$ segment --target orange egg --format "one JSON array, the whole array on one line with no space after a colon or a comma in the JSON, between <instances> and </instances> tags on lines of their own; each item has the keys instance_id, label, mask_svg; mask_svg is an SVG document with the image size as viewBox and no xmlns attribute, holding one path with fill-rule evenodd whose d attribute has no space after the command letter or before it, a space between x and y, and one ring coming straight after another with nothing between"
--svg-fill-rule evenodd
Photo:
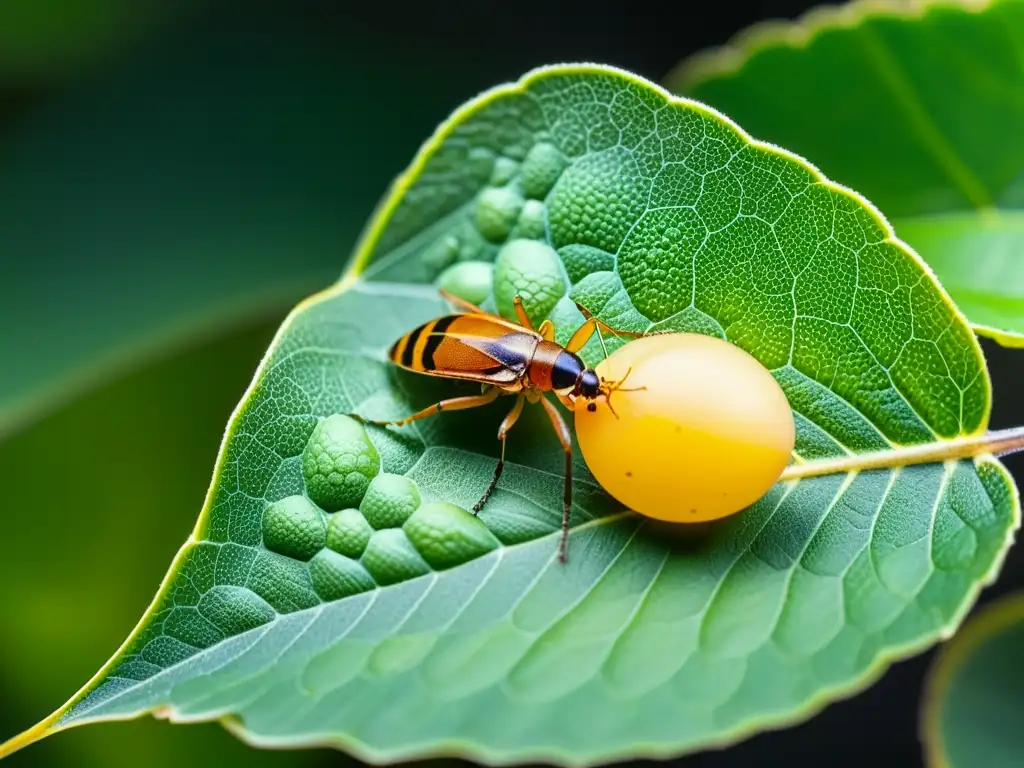
<instances>
[{"instance_id":1,"label":"orange egg","mask_svg":"<svg viewBox=\"0 0 1024 768\"><path fill-rule=\"evenodd\" d=\"M766 368L754 357L727 341L699 334L675 333L642 337L623 345L595 368L599 376L615 383L628 375L621 389L610 394L610 404L599 396L592 412L583 398L576 400L575 419L577 438L589 469L604 489L623 504L648 517L671 522L695 523L718 519L738 512L760 499L778 479L789 461L795 442L795 423L786 395Z\"/></svg>"}]
</instances>

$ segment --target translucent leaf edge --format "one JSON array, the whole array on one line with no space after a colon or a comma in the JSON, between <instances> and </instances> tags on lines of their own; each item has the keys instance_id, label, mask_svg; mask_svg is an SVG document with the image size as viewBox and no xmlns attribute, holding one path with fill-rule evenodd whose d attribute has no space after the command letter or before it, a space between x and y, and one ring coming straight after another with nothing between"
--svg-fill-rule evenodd
<instances>
[{"instance_id":1,"label":"translucent leaf edge","mask_svg":"<svg viewBox=\"0 0 1024 768\"><path fill-rule=\"evenodd\" d=\"M949 9L980 13L1000 4L1003 0L878 0L852 0L842 5L822 5L811 8L793 20L771 19L754 23L737 33L725 43L700 50L677 64L663 79L666 88L674 92L712 78L732 76L738 74L753 55L769 49L780 48L798 49L804 48L822 33L838 29L858 27L865 19L884 17L901 20L919 20L925 18L933 9Z\"/></svg>"}]
</instances>

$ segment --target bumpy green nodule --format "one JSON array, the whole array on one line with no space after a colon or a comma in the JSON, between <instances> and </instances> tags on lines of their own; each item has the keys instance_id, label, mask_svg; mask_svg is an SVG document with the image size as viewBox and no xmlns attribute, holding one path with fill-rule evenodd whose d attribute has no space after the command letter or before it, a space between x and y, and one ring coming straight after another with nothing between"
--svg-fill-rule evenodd
<instances>
[{"instance_id":1,"label":"bumpy green nodule","mask_svg":"<svg viewBox=\"0 0 1024 768\"><path fill-rule=\"evenodd\" d=\"M546 206L538 200L527 200L521 211L515 228L512 234L516 239L527 239L540 240L544 238L546 233Z\"/></svg>"},{"instance_id":2,"label":"bumpy green nodule","mask_svg":"<svg viewBox=\"0 0 1024 768\"><path fill-rule=\"evenodd\" d=\"M615 258L614 254L592 246L576 244L571 244L560 249L558 253L564 264L570 280L575 284L593 273L613 270L615 265Z\"/></svg>"},{"instance_id":3,"label":"bumpy green nodule","mask_svg":"<svg viewBox=\"0 0 1024 768\"><path fill-rule=\"evenodd\" d=\"M358 559L363 553L373 533L373 529L359 510L350 508L333 513L328 519L326 537L326 545L334 551L352 558Z\"/></svg>"},{"instance_id":4,"label":"bumpy green nodule","mask_svg":"<svg viewBox=\"0 0 1024 768\"><path fill-rule=\"evenodd\" d=\"M562 264L555 250L548 244L532 240L518 239L509 242L499 252L495 263L494 282L494 297L499 313L509 319L516 319L513 302L516 295L521 296L525 310L532 321L537 325L543 320L567 291Z\"/></svg>"},{"instance_id":5,"label":"bumpy green nodule","mask_svg":"<svg viewBox=\"0 0 1024 768\"><path fill-rule=\"evenodd\" d=\"M432 270L444 270L454 263L460 256L461 246L459 238L450 236L432 244L430 248L424 251L420 257L420 261Z\"/></svg>"},{"instance_id":6,"label":"bumpy green nodule","mask_svg":"<svg viewBox=\"0 0 1024 768\"><path fill-rule=\"evenodd\" d=\"M325 601L336 600L354 594L374 589L376 585L373 579L364 567L357 561L328 548L318 553L309 563L309 571L313 586L318 596Z\"/></svg>"},{"instance_id":7,"label":"bumpy green nodule","mask_svg":"<svg viewBox=\"0 0 1024 768\"><path fill-rule=\"evenodd\" d=\"M524 203L522 195L513 187L486 188L478 200L474 220L479 231L486 239L492 242L502 242L512 231Z\"/></svg>"},{"instance_id":8,"label":"bumpy green nodule","mask_svg":"<svg viewBox=\"0 0 1024 768\"><path fill-rule=\"evenodd\" d=\"M310 580L307 563L293 557L266 550L249 559L249 568L246 573L245 584L280 613L289 613L313 607L321 603Z\"/></svg>"},{"instance_id":9,"label":"bumpy green nodule","mask_svg":"<svg viewBox=\"0 0 1024 768\"><path fill-rule=\"evenodd\" d=\"M380 585L392 585L431 572L431 567L418 552L405 533L399 527L375 531L360 562Z\"/></svg>"},{"instance_id":10,"label":"bumpy green nodule","mask_svg":"<svg viewBox=\"0 0 1024 768\"><path fill-rule=\"evenodd\" d=\"M417 550L432 567L439 570L456 566L483 555L499 547L500 543L480 519L461 507L445 502L430 502L419 507L405 523L403 529Z\"/></svg>"},{"instance_id":11,"label":"bumpy green nodule","mask_svg":"<svg viewBox=\"0 0 1024 768\"><path fill-rule=\"evenodd\" d=\"M492 263L479 261L465 261L453 265L446 269L438 278L436 282L438 287L446 290L456 296L477 305L483 303L491 294L494 267Z\"/></svg>"},{"instance_id":12,"label":"bumpy green nodule","mask_svg":"<svg viewBox=\"0 0 1024 768\"><path fill-rule=\"evenodd\" d=\"M528 197L538 199L544 198L553 187L568 163L567 159L557 147L549 142L539 142L532 147L524 160L521 170L521 183L524 194Z\"/></svg>"},{"instance_id":13,"label":"bumpy green nodule","mask_svg":"<svg viewBox=\"0 0 1024 768\"><path fill-rule=\"evenodd\" d=\"M405 476L387 473L382 473L374 478L370 483L360 506L360 511L371 526L376 529L393 528L400 527L416 509L420 504L420 494L414 482Z\"/></svg>"},{"instance_id":14,"label":"bumpy green nodule","mask_svg":"<svg viewBox=\"0 0 1024 768\"><path fill-rule=\"evenodd\" d=\"M380 457L364 428L358 421L348 416L337 414L326 418L316 426L302 454L302 469L307 491L311 499L324 510L332 511L347 507L357 506L365 493L371 479L377 475L381 467Z\"/></svg>"},{"instance_id":15,"label":"bumpy green nodule","mask_svg":"<svg viewBox=\"0 0 1024 768\"><path fill-rule=\"evenodd\" d=\"M499 157L495 159L490 178L490 184L495 187L500 187L504 186L514 178L519 170L519 163L514 159L507 157Z\"/></svg>"},{"instance_id":16,"label":"bumpy green nodule","mask_svg":"<svg viewBox=\"0 0 1024 768\"><path fill-rule=\"evenodd\" d=\"M603 151L587 154L579 159L561 175L548 200L549 221L552 243L557 249L570 244L589 245L613 253L617 252L629 232L651 203L650 196L654 182L639 165L640 155L624 147L612 147ZM729 152L723 143L720 154Z\"/></svg>"},{"instance_id":17,"label":"bumpy green nodule","mask_svg":"<svg viewBox=\"0 0 1024 768\"><path fill-rule=\"evenodd\" d=\"M264 514L263 521L263 542L266 547L280 554L302 560L308 560L325 546L326 528L321 511L304 496L292 495L270 505Z\"/></svg>"}]
</instances>

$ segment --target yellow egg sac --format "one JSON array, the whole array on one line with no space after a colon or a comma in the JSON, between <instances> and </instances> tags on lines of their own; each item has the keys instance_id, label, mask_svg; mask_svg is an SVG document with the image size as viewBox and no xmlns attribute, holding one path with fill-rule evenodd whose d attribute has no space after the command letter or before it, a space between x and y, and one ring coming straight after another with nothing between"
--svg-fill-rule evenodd
<instances>
[{"instance_id":1,"label":"yellow egg sac","mask_svg":"<svg viewBox=\"0 0 1024 768\"><path fill-rule=\"evenodd\" d=\"M610 382L619 382L629 372L622 389L610 394L610 405L599 397L592 412L583 398L576 400L575 421L578 440L588 467L604 489L624 505L644 515L664 521L691 523L713 520L739 512L761 498L777 480L789 461L795 442L795 424L787 397L770 373L754 357L727 341L699 334L675 333L642 337L623 345L595 368L599 376Z\"/></svg>"}]
</instances>

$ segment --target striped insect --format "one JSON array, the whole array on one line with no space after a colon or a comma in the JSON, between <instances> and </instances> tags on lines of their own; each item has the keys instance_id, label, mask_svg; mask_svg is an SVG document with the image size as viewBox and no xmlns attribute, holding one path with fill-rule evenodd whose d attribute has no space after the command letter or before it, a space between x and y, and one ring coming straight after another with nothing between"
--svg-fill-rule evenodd
<instances>
[{"instance_id":1,"label":"striped insect","mask_svg":"<svg viewBox=\"0 0 1024 768\"><path fill-rule=\"evenodd\" d=\"M400 426L446 411L464 410L487 405L502 395L515 395L515 402L498 429L501 452L493 475L485 491L473 508L473 514L479 514L495 489L504 468L506 437L519 417L526 402L539 403L544 409L565 453L565 481L559 559L565 563L572 499L572 433L556 406L544 395L551 393L573 412L578 398L586 399L588 410L595 411L597 398L604 397L608 402L612 393L620 389L625 378L616 382L605 381L576 355L596 332L604 331L635 338L646 334L614 329L594 317L578 304L586 320L573 334L564 347L554 342L555 328L549 319L536 329L524 309L521 297L515 297L514 306L519 325L487 312L442 290L442 296L460 311L428 321L399 339L389 350L390 361L402 368L427 375L480 382L485 385L483 394L446 399L401 419L388 421L360 420L379 426Z\"/></svg>"}]
</instances>

